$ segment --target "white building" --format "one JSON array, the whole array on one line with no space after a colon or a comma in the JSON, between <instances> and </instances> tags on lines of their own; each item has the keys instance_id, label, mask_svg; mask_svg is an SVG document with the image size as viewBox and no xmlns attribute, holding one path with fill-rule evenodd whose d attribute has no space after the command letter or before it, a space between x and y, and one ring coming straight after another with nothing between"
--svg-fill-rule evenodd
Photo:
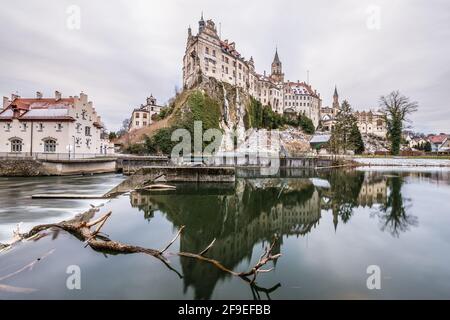
<instances>
[{"instance_id":1,"label":"white building","mask_svg":"<svg viewBox=\"0 0 450 320\"><path fill-rule=\"evenodd\" d=\"M237 50L235 43L227 40L220 40L215 24L212 20L203 21L203 16L199 22L198 34L194 36L190 27L188 31L188 38L183 63L183 82L184 88L192 88L199 82L202 77L212 77L218 80L241 88L265 105L269 105L277 113L297 114L302 113L311 119L315 127L319 126L321 101L320 95L307 83L299 81L295 82L285 81L282 67L282 63L276 50L273 62L272 62L270 75L260 74L255 71L254 61L252 57L247 61Z\"/></svg>"},{"instance_id":2,"label":"white building","mask_svg":"<svg viewBox=\"0 0 450 320\"><path fill-rule=\"evenodd\" d=\"M367 111L360 111L352 112L357 121L358 130L363 134L376 136L382 138L386 138L387 134L387 128L386 124L385 115L382 111L374 111L371 110ZM335 88L333 98L333 102L331 107L323 107L320 109L321 119L320 118L322 130L326 132L331 132L334 127L336 123L336 116L340 113L341 109L341 105L339 102L339 97L336 86Z\"/></svg>"},{"instance_id":3,"label":"white building","mask_svg":"<svg viewBox=\"0 0 450 320\"><path fill-rule=\"evenodd\" d=\"M19 153L31 155L40 153L53 154L64 154L74 156L114 153L114 149L109 141L100 117L86 94L82 93L78 96L62 97L60 92L56 91L54 98L44 98L41 93L37 92L36 98L22 98L13 94L11 98L3 97L3 108L0 112L0 153Z\"/></svg>"},{"instance_id":4,"label":"white building","mask_svg":"<svg viewBox=\"0 0 450 320\"><path fill-rule=\"evenodd\" d=\"M151 94L151 96L147 98L145 106L143 103L140 107L134 109L130 120L129 131L135 130L152 124L155 121L151 118L159 114L164 106L158 106L155 98Z\"/></svg>"}]
</instances>

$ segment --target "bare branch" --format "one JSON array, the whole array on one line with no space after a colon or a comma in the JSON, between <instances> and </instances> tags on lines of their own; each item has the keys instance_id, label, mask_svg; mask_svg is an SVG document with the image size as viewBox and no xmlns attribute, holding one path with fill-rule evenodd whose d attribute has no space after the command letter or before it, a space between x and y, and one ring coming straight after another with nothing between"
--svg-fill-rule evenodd
<instances>
[{"instance_id":1,"label":"bare branch","mask_svg":"<svg viewBox=\"0 0 450 320\"><path fill-rule=\"evenodd\" d=\"M14 276L28 269L31 271L35 264L36 264L41 261L47 257L55 251L55 249L53 249L49 251L42 256L36 259L30 263L21 268L16 271L6 275L2 277L0 277L0 281L2 281Z\"/></svg>"},{"instance_id":2,"label":"bare branch","mask_svg":"<svg viewBox=\"0 0 450 320\"><path fill-rule=\"evenodd\" d=\"M198 254L202 256L205 255L214 244L216 240L216 238L214 238L212 242L202 251Z\"/></svg>"},{"instance_id":3,"label":"bare branch","mask_svg":"<svg viewBox=\"0 0 450 320\"><path fill-rule=\"evenodd\" d=\"M175 242L180 235L183 230L185 227L186 226L181 226L176 235L171 241L163 250L159 251L159 252L161 255Z\"/></svg>"}]
</instances>

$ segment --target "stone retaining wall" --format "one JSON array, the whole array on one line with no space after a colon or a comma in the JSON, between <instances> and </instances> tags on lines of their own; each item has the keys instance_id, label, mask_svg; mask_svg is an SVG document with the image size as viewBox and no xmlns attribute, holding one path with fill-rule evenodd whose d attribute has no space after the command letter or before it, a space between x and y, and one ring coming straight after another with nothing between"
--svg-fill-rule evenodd
<instances>
[{"instance_id":1,"label":"stone retaining wall","mask_svg":"<svg viewBox=\"0 0 450 320\"><path fill-rule=\"evenodd\" d=\"M24 160L0 160L0 176L40 176L51 175L41 162L34 160Z\"/></svg>"}]
</instances>

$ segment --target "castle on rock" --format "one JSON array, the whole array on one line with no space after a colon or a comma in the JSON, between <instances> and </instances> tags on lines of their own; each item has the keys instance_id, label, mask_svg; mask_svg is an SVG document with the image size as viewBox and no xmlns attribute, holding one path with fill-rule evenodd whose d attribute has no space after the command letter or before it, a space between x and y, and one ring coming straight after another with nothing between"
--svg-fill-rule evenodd
<instances>
[{"instance_id":1,"label":"castle on rock","mask_svg":"<svg viewBox=\"0 0 450 320\"><path fill-rule=\"evenodd\" d=\"M253 58L247 60L237 51L235 43L227 40L223 40L219 37L215 23L211 20L205 21L202 16L199 22L198 35L192 35L192 29L188 27L188 38L183 63L183 88L192 88L196 83L199 75L215 78L219 81L225 82L243 89L264 105L268 105L277 113L295 116L301 114L311 119L315 127L319 126L321 102L320 94L307 83L298 81L294 82L285 80L281 61L277 49L271 67L271 75L261 74L256 71Z\"/></svg>"}]
</instances>

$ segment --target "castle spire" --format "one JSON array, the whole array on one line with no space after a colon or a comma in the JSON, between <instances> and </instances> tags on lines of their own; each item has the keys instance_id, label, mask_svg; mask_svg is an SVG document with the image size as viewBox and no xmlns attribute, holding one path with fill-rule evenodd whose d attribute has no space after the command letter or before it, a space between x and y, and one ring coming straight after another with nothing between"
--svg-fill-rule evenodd
<instances>
[{"instance_id":1,"label":"castle spire","mask_svg":"<svg viewBox=\"0 0 450 320\"><path fill-rule=\"evenodd\" d=\"M333 96L333 108L338 109L340 108L339 100L339 96L337 91L337 87L335 84L335 88Z\"/></svg>"},{"instance_id":2,"label":"castle spire","mask_svg":"<svg viewBox=\"0 0 450 320\"><path fill-rule=\"evenodd\" d=\"M276 46L276 50L275 54L274 59L271 66L271 75L272 79L276 82L284 82L284 75L282 71L282 64L279 58L277 47Z\"/></svg>"},{"instance_id":3,"label":"castle spire","mask_svg":"<svg viewBox=\"0 0 450 320\"><path fill-rule=\"evenodd\" d=\"M203 10L201 13L201 18L199 22L199 32L202 32L204 30L205 26L205 22L203 16Z\"/></svg>"},{"instance_id":4,"label":"castle spire","mask_svg":"<svg viewBox=\"0 0 450 320\"><path fill-rule=\"evenodd\" d=\"M274 60L273 62L276 63L280 63L280 60L278 55L277 46L276 49Z\"/></svg>"}]
</instances>

